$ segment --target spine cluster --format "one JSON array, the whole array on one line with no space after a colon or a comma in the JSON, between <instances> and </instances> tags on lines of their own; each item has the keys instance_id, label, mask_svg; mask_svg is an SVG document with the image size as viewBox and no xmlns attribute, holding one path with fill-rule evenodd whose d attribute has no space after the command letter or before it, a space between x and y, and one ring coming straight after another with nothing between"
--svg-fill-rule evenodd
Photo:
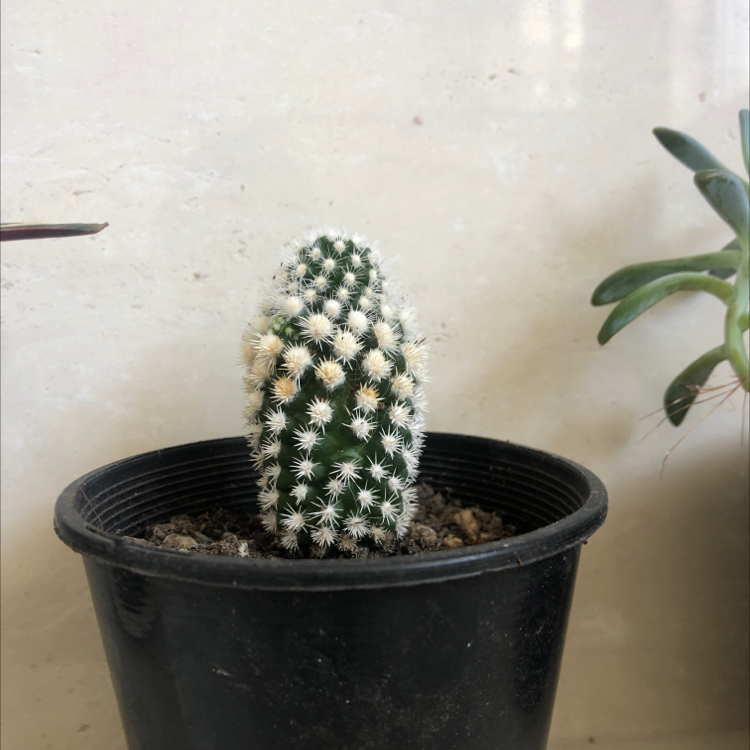
<instances>
[{"instance_id":1,"label":"spine cluster","mask_svg":"<svg viewBox=\"0 0 750 750\"><path fill-rule=\"evenodd\" d=\"M379 253L368 246L364 237L331 230L311 234L305 243L294 243L277 273L262 310L246 330L243 340L248 437L254 463L260 473L259 496L265 529L278 534L282 545L289 550L311 546L320 556L333 546L353 554L362 546L379 546L405 534L416 509L415 481L424 437L426 347L416 325L413 309L407 306L383 271Z\"/></svg>"}]
</instances>

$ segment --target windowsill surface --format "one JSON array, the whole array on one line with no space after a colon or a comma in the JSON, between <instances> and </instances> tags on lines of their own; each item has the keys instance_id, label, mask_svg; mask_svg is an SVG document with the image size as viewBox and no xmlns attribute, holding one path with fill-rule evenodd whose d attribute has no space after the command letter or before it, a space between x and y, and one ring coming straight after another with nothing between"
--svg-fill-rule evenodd
<instances>
[{"instance_id":1,"label":"windowsill surface","mask_svg":"<svg viewBox=\"0 0 750 750\"><path fill-rule=\"evenodd\" d=\"M697 735L673 737L664 737L656 739L600 739L596 738L582 743L550 743L548 750L748 750L750 746L750 731L737 731Z\"/></svg>"}]
</instances>

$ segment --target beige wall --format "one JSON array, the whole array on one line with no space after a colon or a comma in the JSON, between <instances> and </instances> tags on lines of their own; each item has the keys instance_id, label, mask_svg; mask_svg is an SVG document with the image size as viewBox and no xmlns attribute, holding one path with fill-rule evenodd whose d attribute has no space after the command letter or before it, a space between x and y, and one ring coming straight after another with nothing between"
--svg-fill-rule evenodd
<instances>
[{"instance_id":1,"label":"beige wall","mask_svg":"<svg viewBox=\"0 0 750 750\"><path fill-rule=\"evenodd\" d=\"M121 733L80 561L51 532L53 500L70 480L108 461L159 447L242 432L238 341L282 244L315 225L335 224L376 237L410 289L433 347L430 428L503 438L564 454L598 472L611 491L611 518L584 550L553 730L558 745L621 738L663 738L738 731L748 728L748 437L741 397L698 424L707 407L678 431L664 424L645 440L667 382L692 358L720 342L722 309L714 299L686 294L664 302L601 349L594 340L605 313L587 305L593 287L607 274L627 262L714 250L730 237L691 184L690 174L661 149L649 131L659 124L689 131L739 170L736 112L747 103L748 12L745 0L427 2L209 2L8 0L3 9L2 221L111 222L99 237L2 245L3 469L2 503L3 747L9 750L123 750ZM660 479L662 456L691 426L696 428L672 454Z\"/></svg>"}]
</instances>

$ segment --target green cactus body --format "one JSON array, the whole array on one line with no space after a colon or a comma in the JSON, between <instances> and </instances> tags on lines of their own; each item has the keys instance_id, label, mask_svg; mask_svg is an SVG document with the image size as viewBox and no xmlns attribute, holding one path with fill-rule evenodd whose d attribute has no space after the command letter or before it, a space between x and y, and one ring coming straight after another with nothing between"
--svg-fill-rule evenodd
<instances>
[{"instance_id":1,"label":"green cactus body","mask_svg":"<svg viewBox=\"0 0 750 750\"><path fill-rule=\"evenodd\" d=\"M290 550L311 546L319 556L333 546L354 554L359 547L383 545L406 532L416 508L415 482L424 435L424 392L426 347L415 325L413 310L406 305L382 269L379 253L367 246L364 237L332 231L312 233L304 244L296 243L282 263L261 313L248 327L243 340L248 437L254 462L261 475L259 497L265 528L279 535L281 545Z\"/></svg>"}]
</instances>

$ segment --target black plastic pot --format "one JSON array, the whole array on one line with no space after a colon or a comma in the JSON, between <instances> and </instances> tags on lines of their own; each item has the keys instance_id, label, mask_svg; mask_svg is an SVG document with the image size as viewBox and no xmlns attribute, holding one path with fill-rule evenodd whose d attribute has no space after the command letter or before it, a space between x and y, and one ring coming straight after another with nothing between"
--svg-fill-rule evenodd
<instances>
[{"instance_id":1,"label":"black plastic pot","mask_svg":"<svg viewBox=\"0 0 750 750\"><path fill-rule=\"evenodd\" d=\"M130 750L543 750L546 744L581 544L604 522L607 504L605 488L589 471L560 457L508 443L474 437L431 433L421 464L421 480L486 509L498 509L526 532L512 539L450 551L374 560L260 560L196 556L137 545L116 535L136 535L150 524L217 505L238 509L255 505L254 475L243 438L215 440L156 451L117 462L80 478L65 490L56 504L55 528L62 541L82 553Z\"/></svg>"}]
</instances>

